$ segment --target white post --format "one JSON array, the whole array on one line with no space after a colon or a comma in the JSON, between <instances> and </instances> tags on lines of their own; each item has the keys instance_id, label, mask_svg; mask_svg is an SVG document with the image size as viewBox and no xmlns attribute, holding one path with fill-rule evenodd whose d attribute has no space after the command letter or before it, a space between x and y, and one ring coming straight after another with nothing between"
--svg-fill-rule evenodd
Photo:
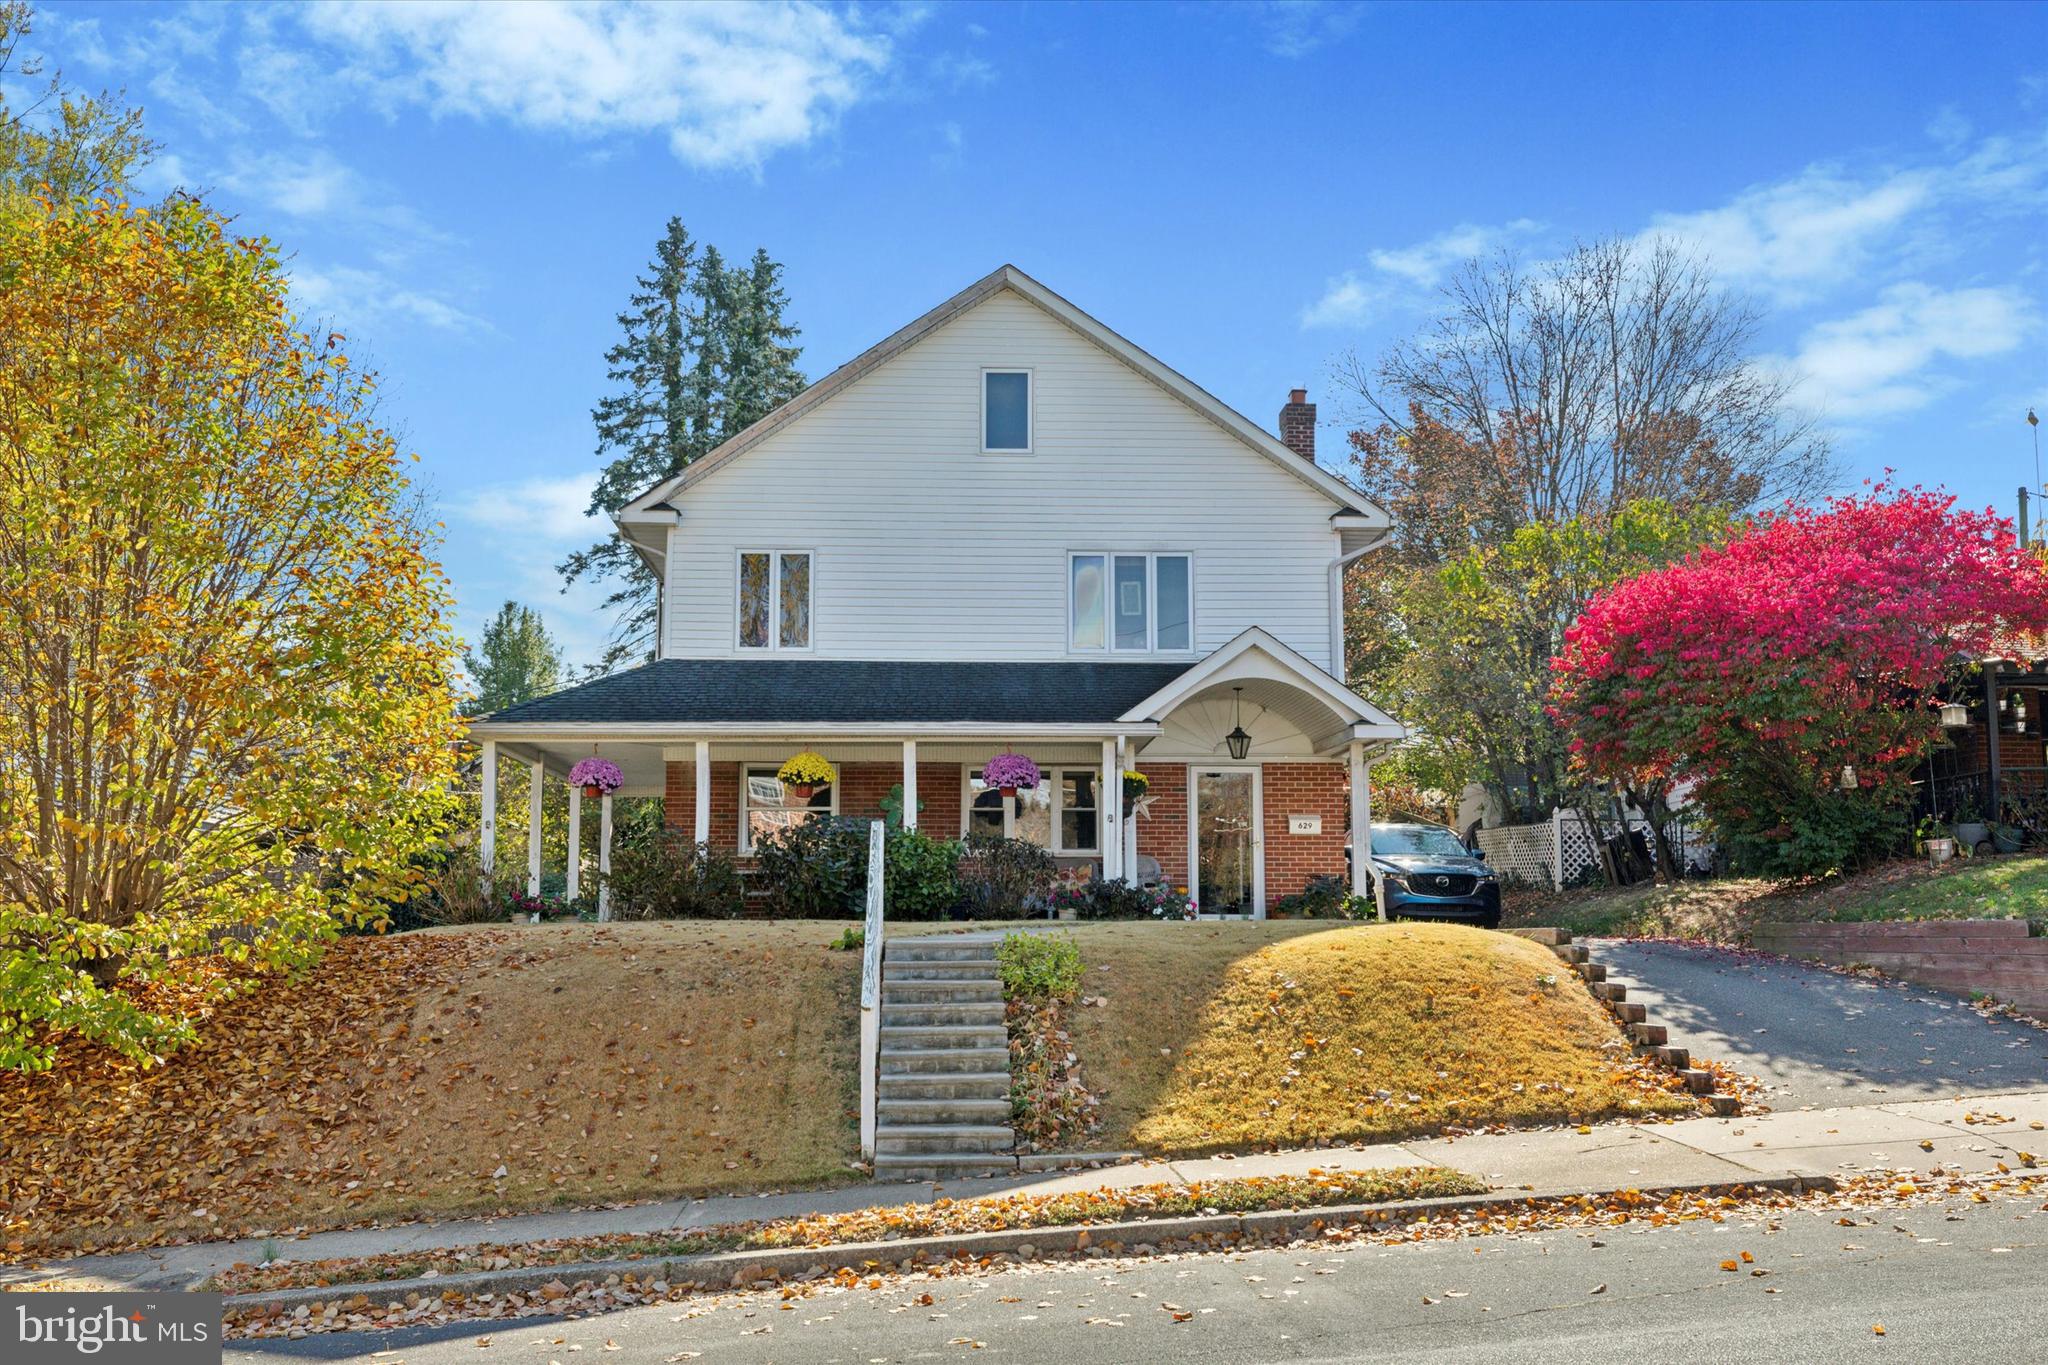
<instances>
[{"instance_id":1,"label":"white post","mask_svg":"<svg viewBox=\"0 0 2048 1365\"><path fill-rule=\"evenodd\" d=\"M1385 919L1384 904L1373 868L1370 837L1371 815L1369 766L1365 759L1363 742L1353 741L1349 747L1350 808L1352 832L1352 894L1374 899L1380 918Z\"/></svg>"},{"instance_id":2,"label":"white post","mask_svg":"<svg viewBox=\"0 0 2048 1365\"><path fill-rule=\"evenodd\" d=\"M907 738L902 744L902 767L903 809L902 822L905 830L915 830L918 824L917 753L917 741Z\"/></svg>"},{"instance_id":3,"label":"white post","mask_svg":"<svg viewBox=\"0 0 2048 1365\"><path fill-rule=\"evenodd\" d=\"M1118 855L1126 880L1136 881L1138 873L1138 861L1136 847L1136 818L1125 812L1123 794L1123 771L1131 766L1132 761L1129 744L1125 736L1119 735L1117 739L1116 780L1112 791L1119 820Z\"/></svg>"},{"instance_id":4,"label":"white post","mask_svg":"<svg viewBox=\"0 0 2048 1365\"><path fill-rule=\"evenodd\" d=\"M581 887L582 853L581 823L582 793L580 787L571 784L568 794L568 853L566 871L566 897L572 903L578 899Z\"/></svg>"},{"instance_id":5,"label":"white post","mask_svg":"<svg viewBox=\"0 0 2048 1365\"><path fill-rule=\"evenodd\" d=\"M609 791L600 798L600 824L598 918L601 922L610 920L609 897L609 875L611 868L611 851L613 832L613 798Z\"/></svg>"},{"instance_id":6,"label":"white post","mask_svg":"<svg viewBox=\"0 0 2048 1365\"><path fill-rule=\"evenodd\" d=\"M695 776L694 841L700 849L708 848L710 842L711 778L710 746L707 740L697 740L695 744Z\"/></svg>"},{"instance_id":7,"label":"white post","mask_svg":"<svg viewBox=\"0 0 2048 1365\"><path fill-rule=\"evenodd\" d=\"M1120 774L1117 768L1117 742L1114 738L1102 741L1102 776L1098 799L1101 828L1099 842L1102 859L1102 872L1104 880L1124 880L1121 865Z\"/></svg>"},{"instance_id":8,"label":"white post","mask_svg":"<svg viewBox=\"0 0 2048 1365\"><path fill-rule=\"evenodd\" d=\"M482 882L487 895L495 890L494 879L496 840L497 773L497 746L495 741L486 740L482 742L480 823L478 848Z\"/></svg>"},{"instance_id":9,"label":"white post","mask_svg":"<svg viewBox=\"0 0 2048 1365\"><path fill-rule=\"evenodd\" d=\"M881 820L871 821L860 1002L861 1094L860 1142L863 1161L874 1157L878 1107L879 1030L884 946L884 834Z\"/></svg>"},{"instance_id":10,"label":"white post","mask_svg":"<svg viewBox=\"0 0 2048 1365\"><path fill-rule=\"evenodd\" d=\"M1561 807L1554 807L1551 819L1552 866L1554 889L1561 892L1565 885L1563 819L1563 811Z\"/></svg>"},{"instance_id":11,"label":"white post","mask_svg":"<svg viewBox=\"0 0 2048 1365\"><path fill-rule=\"evenodd\" d=\"M528 862L528 893L536 898L540 895L543 861L542 835L545 771L543 763L535 762L530 765L530 786L528 796L529 837Z\"/></svg>"}]
</instances>

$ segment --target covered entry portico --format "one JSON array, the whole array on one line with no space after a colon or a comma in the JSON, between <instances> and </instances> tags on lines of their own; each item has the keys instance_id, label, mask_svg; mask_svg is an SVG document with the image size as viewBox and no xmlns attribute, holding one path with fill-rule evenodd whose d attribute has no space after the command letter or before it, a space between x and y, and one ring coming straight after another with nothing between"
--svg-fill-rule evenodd
<instances>
[{"instance_id":1,"label":"covered entry portico","mask_svg":"<svg viewBox=\"0 0 2048 1365\"><path fill-rule=\"evenodd\" d=\"M757 834L821 813L870 818L898 809L905 824L940 837L999 833L1043 843L1070 873L1188 888L1206 912L1263 916L1271 903L1317 877L1345 874L1348 831L1369 824L1369 761L1403 734L1399 726L1264 632L1251 630L1196 664L1073 662L985 664L804 660L665 660L497 713L471 727L487 754L481 838L488 864L498 839L494 773L499 756L533 765L536 786L595 753L621 767L624 796L660 796L667 825L746 864ZM1041 789L1006 797L979 782L980 766L1005 750L1029 756L1046 775ZM807 749L832 764L835 779L799 802L772 777L784 759ZM540 887L538 797L529 802L529 887ZM1126 770L1141 772L1151 784L1144 798L1128 804L1121 798ZM1359 859L1353 886L1369 896L1369 860ZM609 798L602 803L600 849L608 848Z\"/></svg>"}]
</instances>

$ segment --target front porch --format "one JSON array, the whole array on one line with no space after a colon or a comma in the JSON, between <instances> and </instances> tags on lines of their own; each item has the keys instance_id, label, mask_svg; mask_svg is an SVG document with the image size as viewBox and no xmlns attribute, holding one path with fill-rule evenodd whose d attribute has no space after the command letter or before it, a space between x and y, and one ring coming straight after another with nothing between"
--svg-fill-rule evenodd
<instances>
[{"instance_id":1,"label":"front porch","mask_svg":"<svg viewBox=\"0 0 2048 1365\"><path fill-rule=\"evenodd\" d=\"M1068 875L1187 889L1204 914L1263 918L1275 903L1321 877L1349 878L1358 894L1371 895L1369 866L1350 867L1349 833L1370 822L1369 763L1403 734L1399 726L1263 632L1250 632L1193 666L1103 663L995 665L667 660L499 713L474 727L492 774L499 756L532 765L534 791L593 754L619 766L625 782L615 796L660 797L665 825L749 868L761 837L817 816L889 818L938 838L998 835L1044 846ZM1044 776L1039 786L1007 795L982 781L982 765L1005 751L1032 758ZM777 779L780 764L805 750L825 759L832 777L800 797ZM489 866L499 837L494 778L486 778L480 843ZM529 889L541 884L538 798L528 808ZM600 801L600 875L608 867L611 795ZM1143 796L1123 800L1126 770L1146 778ZM571 865L568 885L575 896L582 870ZM572 830L583 801L571 798Z\"/></svg>"}]
</instances>

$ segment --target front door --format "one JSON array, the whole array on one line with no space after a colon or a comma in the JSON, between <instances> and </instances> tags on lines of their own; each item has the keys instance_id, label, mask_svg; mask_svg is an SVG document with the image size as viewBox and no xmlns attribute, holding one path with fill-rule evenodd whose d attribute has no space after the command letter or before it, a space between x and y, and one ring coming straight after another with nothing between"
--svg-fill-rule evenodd
<instances>
[{"instance_id":1,"label":"front door","mask_svg":"<svg viewBox=\"0 0 2048 1365\"><path fill-rule=\"evenodd\" d=\"M1194 769L1190 774L1193 794L1192 837L1198 910L1203 914L1264 918L1257 769L1249 768Z\"/></svg>"}]
</instances>

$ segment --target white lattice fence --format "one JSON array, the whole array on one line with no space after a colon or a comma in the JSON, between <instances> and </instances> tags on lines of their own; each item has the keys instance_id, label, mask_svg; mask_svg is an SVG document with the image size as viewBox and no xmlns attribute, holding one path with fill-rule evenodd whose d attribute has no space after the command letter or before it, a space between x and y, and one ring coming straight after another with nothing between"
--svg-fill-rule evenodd
<instances>
[{"instance_id":1,"label":"white lattice fence","mask_svg":"<svg viewBox=\"0 0 2048 1365\"><path fill-rule=\"evenodd\" d=\"M1550 886L1555 884L1553 869L1553 838L1551 826L1547 823L1539 825L1508 826L1479 830L1477 840L1489 863L1503 878L1528 884Z\"/></svg>"}]
</instances>

